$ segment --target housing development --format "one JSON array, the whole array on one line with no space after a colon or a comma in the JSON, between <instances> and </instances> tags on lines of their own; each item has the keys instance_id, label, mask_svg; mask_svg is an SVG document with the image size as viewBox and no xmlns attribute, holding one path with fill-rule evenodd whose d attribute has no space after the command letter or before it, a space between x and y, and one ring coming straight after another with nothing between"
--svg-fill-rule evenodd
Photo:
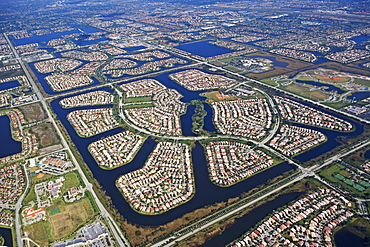
<instances>
[{"instance_id":1,"label":"housing development","mask_svg":"<svg viewBox=\"0 0 370 247\"><path fill-rule=\"evenodd\" d=\"M92 0L72 1L41 0L36 2L16 0L0 4L0 112L0 246L51 246L56 247L79 246L167 246L233 246L292 246L368 246L370 237L370 8L368 1L318 1L314 0L262 1L165 0L161 1L96 1Z\"/></svg>"}]
</instances>

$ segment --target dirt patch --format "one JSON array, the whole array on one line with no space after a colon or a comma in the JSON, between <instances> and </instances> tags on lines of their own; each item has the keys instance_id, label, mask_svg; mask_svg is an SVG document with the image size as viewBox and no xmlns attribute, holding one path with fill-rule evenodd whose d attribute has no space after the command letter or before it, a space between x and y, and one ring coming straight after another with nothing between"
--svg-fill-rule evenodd
<instances>
[{"instance_id":1,"label":"dirt patch","mask_svg":"<svg viewBox=\"0 0 370 247\"><path fill-rule=\"evenodd\" d=\"M26 105L18 108L22 111L22 112L24 115L26 120L30 123L36 122L45 119L45 113L43 109L42 108L40 103L34 103L36 104Z\"/></svg>"},{"instance_id":2,"label":"dirt patch","mask_svg":"<svg viewBox=\"0 0 370 247\"><path fill-rule=\"evenodd\" d=\"M32 127L31 130L34 134L35 133L38 138L40 146L42 148L59 143L59 139L56 134L54 130L54 128L51 123L45 123Z\"/></svg>"}]
</instances>

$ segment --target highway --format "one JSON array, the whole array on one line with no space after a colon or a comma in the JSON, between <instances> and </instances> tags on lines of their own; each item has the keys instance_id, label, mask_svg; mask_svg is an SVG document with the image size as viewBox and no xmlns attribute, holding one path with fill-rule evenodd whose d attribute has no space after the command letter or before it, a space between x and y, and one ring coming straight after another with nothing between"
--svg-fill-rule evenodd
<instances>
[{"instance_id":1,"label":"highway","mask_svg":"<svg viewBox=\"0 0 370 247\"><path fill-rule=\"evenodd\" d=\"M113 234L119 246L130 246L129 242L125 237L116 223L106 209L102 204L93 189L92 184L88 180L78 163L69 146L58 126L55 121L47 105L46 101L37 86L29 72L25 66L19 55L16 51L12 43L4 32L4 35L16 58L20 64L23 70L33 89L41 103L44 109L48 116L48 120L52 123L58 135L61 139L62 144L68 151L73 163L76 167L81 177L87 188L90 192L103 217L105 218L109 225L109 229ZM19 247L23 247L22 235L20 230L19 213L17 213L18 219L16 217L16 223L17 243ZM21 200L18 201L17 205L21 206L24 195L22 195ZM26 190L30 189L28 186Z\"/></svg>"},{"instance_id":2,"label":"highway","mask_svg":"<svg viewBox=\"0 0 370 247\"><path fill-rule=\"evenodd\" d=\"M307 174L302 174L294 179L286 183L281 186L269 191L258 197L258 198L246 203L241 206L222 215L214 218L208 221L208 216L206 219L202 219L195 223L187 227L184 227L180 230L183 231L187 228L190 228L188 232L182 235L178 234L172 236L154 244L155 245L151 245L155 247L165 246L167 247L175 245L177 241L178 242L184 240L189 237L209 228L213 225L226 219L244 210L250 206L257 203L262 200L269 196L274 194L291 185L307 176ZM201 222L205 220L209 222L203 224Z\"/></svg>"}]
</instances>

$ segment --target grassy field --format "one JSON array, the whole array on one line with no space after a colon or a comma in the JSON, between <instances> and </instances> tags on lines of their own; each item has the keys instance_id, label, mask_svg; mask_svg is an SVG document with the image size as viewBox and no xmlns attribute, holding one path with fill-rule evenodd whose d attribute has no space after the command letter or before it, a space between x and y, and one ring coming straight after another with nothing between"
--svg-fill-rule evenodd
<instances>
[{"instance_id":1,"label":"grassy field","mask_svg":"<svg viewBox=\"0 0 370 247\"><path fill-rule=\"evenodd\" d=\"M275 81L271 80L271 78L267 78L260 81L269 85L273 86L277 87L275 86L280 86L278 85L280 84Z\"/></svg>"},{"instance_id":2,"label":"grassy field","mask_svg":"<svg viewBox=\"0 0 370 247\"><path fill-rule=\"evenodd\" d=\"M362 238L369 237L370 237L370 223L369 221L362 218L359 218L355 220L355 221L348 225L348 230Z\"/></svg>"},{"instance_id":3,"label":"grassy field","mask_svg":"<svg viewBox=\"0 0 370 247\"><path fill-rule=\"evenodd\" d=\"M359 79L355 78L357 79L354 79L354 83L362 85L366 87L370 87L370 82L369 80Z\"/></svg>"},{"instance_id":4,"label":"grassy field","mask_svg":"<svg viewBox=\"0 0 370 247\"><path fill-rule=\"evenodd\" d=\"M142 104L128 105L124 105L123 108L124 109L141 108L152 107L154 107L154 104L153 103L149 103L147 104Z\"/></svg>"},{"instance_id":5,"label":"grassy field","mask_svg":"<svg viewBox=\"0 0 370 247\"><path fill-rule=\"evenodd\" d=\"M240 69L233 66L228 66L230 65L224 67L224 68L230 71L237 73L243 72L244 71Z\"/></svg>"},{"instance_id":6,"label":"grassy field","mask_svg":"<svg viewBox=\"0 0 370 247\"><path fill-rule=\"evenodd\" d=\"M314 90L310 91L307 87L296 84L293 83L293 84L288 85L283 87L285 90L296 94L304 97L309 98L316 101L320 101L325 100L329 98L329 95L317 90Z\"/></svg>"},{"instance_id":7,"label":"grassy field","mask_svg":"<svg viewBox=\"0 0 370 247\"><path fill-rule=\"evenodd\" d=\"M341 83L348 82L352 79L348 77L334 77L338 79L333 79L332 80L331 75L328 75L329 78L327 78L324 76L322 76L312 75L312 77L319 80L324 83L326 82L331 83Z\"/></svg>"},{"instance_id":8,"label":"grassy field","mask_svg":"<svg viewBox=\"0 0 370 247\"><path fill-rule=\"evenodd\" d=\"M298 74L300 75L298 75L295 77L293 78L296 80L308 81L312 81L312 78L308 77L309 76Z\"/></svg>"},{"instance_id":9,"label":"grassy field","mask_svg":"<svg viewBox=\"0 0 370 247\"><path fill-rule=\"evenodd\" d=\"M45 118L45 114L40 103L34 103L36 104L27 105L20 107L19 106L19 110L24 114L26 120L31 123L43 120Z\"/></svg>"},{"instance_id":10,"label":"grassy field","mask_svg":"<svg viewBox=\"0 0 370 247\"><path fill-rule=\"evenodd\" d=\"M346 102L340 101L342 102L324 102L323 104L333 108L335 109L339 109L346 106L350 105L350 102Z\"/></svg>"},{"instance_id":11,"label":"grassy field","mask_svg":"<svg viewBox=\"0 0 370 247\"><path fill-rule=\"evenodd\" d=\"M345 157L344 156L344 160L352 165L356 166L360 168L367 160L364 156L364 154L368 149L369 151L370 147L366 147L359 150L352 154Z\"/></svg>"},{"instance_id":12,"label":"grassy field","mask_svg":"<svg viewBox=\"0 0 370 247\"><path fill-rule=\"evenodd\" d=\"M70 172L64 175L65 180L61 189L62 191L65 190L65 191L73 187L77 187L81 184L80 181L82 179L80 179L77 171L73 171L75 172ZM83 184L82 186L84 186Z\"/></svg>"},{"instance_id":13,"label":"grassy field","mask_svg":"<svg viewBox=\"0 0 370 247\"><path fill-rule=\"evenodd\" d=\"M34 125L31 129L32 132L35 133L39 141L40 148L42 148L53 145L58 144L60 141L58 137L52 124L50 123L45 123L35 126Z\"/></svg>"},{"instance_id":14,"label":"grassy field","mask_svg":"<svg viewBox=\"0 0 370 247\"><path fill-rule=\"evenodd\" d=\"M223 99L216 96L221 94L220 93L219 91L209 91L211 92L206 92L201 94L201 96L207 97L208 100L211 100L215 102L222 101L228 101L237 100L238 98L234 96L229 96L229 98L223 98Z\"/></svg>"},{"instance_id":15,"label":"grassy field","mask_svg":"<svg viewBox=\"0 0 370 247\"><path fill-rule=\"evenodd\" d=\"M228 63L235 59L239 59L243 58L240 56L236 56L238 57L232 57L219 60L221 63Z\"/></svg>"},{"instance_id":16,"label":"grassy field","mask_svg":"<svg viewBox=\"0 0 370 247\"><path fill-rule=\"evenodd\" d=\"M48 209L50 215L50 211L55 211L56 208L59 208L60 212L52 215L49 217L51 226L51 233L55 239L59 239L67 236L74 232L78 226L83 224L93 216L94 212L92 207L88 198L84 198L69 205L64 204L62 201L58 203L54 203L53 206Z\"/></svg>"},{"instance_id":17,"label":"grassy field","mask_svg":"<svg viewBox=\"0 0 370 247\"><path fill-rule=\"evenodd\" d=\"M135 97L125 98L125 103L130 103L145 102L150 102L152 101L152 97L148 96L144 96L146 97Z\"/></svg>"},{"instance_id":18,"label":"grassy field","mask_svg":"<svg viewBox=\"0 0 370 247\"><path fill-rule=\"evenodd\" d=\"M29 202L37 200L36 199L36 195L34 190L34 186L31 186L29 191L26 197L24 198L23 203L25 205L27 205Z\"/></svg>"},{"instance_id":19,"label":"grassy field","mask_svg":"<svg viewBox=\"0 0 370 247\"><path fill-rule=\"evenodd\" d=\"M339 71L344 71L356 74L364 75L369 76L370 74L370 72L367 70L359 67L355 64L362 62L357 62L352 64L346 65L340 63L334 62L325 62L320 65L320 67L322 67Z\"/></svg>"},{"instance_id":20,"label":"grassy field","mask_svg":"<svg viewBox=\"0 0 370 247\"><path fill-rule=\"evenodd\" d=\"M51 242L52 240L48 234L47 231L46 225L44 221L40 221L31 225L25 226L24 229L23 228L25 234L39 245L42 246L47 246L49 245L49 241Z\"/></svg>"}]
</instances>

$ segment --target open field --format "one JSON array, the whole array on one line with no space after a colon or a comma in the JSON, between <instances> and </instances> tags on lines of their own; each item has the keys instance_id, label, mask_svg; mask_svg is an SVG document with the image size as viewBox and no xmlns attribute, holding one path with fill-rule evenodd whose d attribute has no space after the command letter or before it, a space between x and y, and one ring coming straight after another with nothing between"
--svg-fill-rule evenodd
<instances>
[{"instance_id":1,"label":"open field","mask_svg":"<svg viewBox=\"0 0 370 247\"><path fill-rule=\"evenodd\" d=\"M210 101L218 102L219 101L228 101L237 100L238 98L234 96L228 96L222 97L222 96L219 91L209 91L211 92L206 92L201 94L201 96L208 97L206 98Z\"/></svg>"},{"instance_id":2,"label":"open field","mask_svg":"<svg viewBox=\"0 0 370 247\"><path fill-rule=\"evenodd\" d=\"M58 138L54 129L54 128L51 123L44 123L39 125L38 125L31 128L31 131L35 133L39 141L40 147L41 148L43 148L49 146L54 145L60 142L59 138Z\"/></svg>"},{"instance_id":3,"label":"open field","mask_svg":"<svg viewBox=\"0 0 370 247\"><path fill-rule=\"evenodd\" d=\"M78 187L80 185L84 186L80 181L82 180L80 179L77 171L73 171L75 172L70 172L62 176L65 178L65 181L63 182L62 191L65 190L67 190L73 187Z\"/></svg>"},{"instance_id":4,"label":"open field","mask_svg":"<svg viewBox=\"0 0 370 247\"><path fill-rule=\"evenodd\" d=\"M144 96L146 97L135 97L125 98L125 103L130 103L145 102L150 102L152 101L152 97L148 96Z\"/></svg>"},{"instance_id":5,"label":"open field","mask_svg":"<svg viewBox=\"0 0 370 247\"><path fill-rule=\"evenodd\" d=\"M54 209L59 208L60 212L50 216L51 232L55 239L59 239L67 236L74 232L78 226L84 223L91 218L95 214L88 198L84 198L70 205L65 205L62 201L59 203L54 203L53 206L48 209L49 212Z\"/></svg>"},{"instance_id":6,"label":"open field","mask_svg":"<svg viewBox=\"0 0 370 247\"><path fill-rule=\"evenodd\" d=\"M370 149L370 147L365 147L352 154L345 157L342 159L344 160L352 165L359 167L361 167L367 160L364 156L365 152Z\"/></svg>"},{"instance_id":7,"label":"open field","mask_svg":"<svg viewBox=\"0 0 370 247\"><path fill-rule=\"evenodd\" d=\"M349 82L350 80L350 78L348 77L331 77L330 75L328 76L320 76L314 75L316 76L311 76L314 78L319 80L324 83L326 82L333 83L340 83Z\"/></svg>"},{"instance_id":8,"label":"open field","mask_svg":"<svg viewBox=\"0 0 370 247\"><path fill-rule=\"evenodd\" d=\"M41 246L48 246L49 244L49 240L51 240L48 235L46 227L46 223L43 221L41 221L24 227L24 234L25 234L34 241Z\"/></svg>"},{"instance_id":9,"label":"open field","mask_svg":"<svg viewBox=\"0 0 370 247\"><path fill-rule=\"evenodd\" d=\"M348 65L340 64L342 63L330 62L325 62L320 65L320 67L321 67L335 70L348 72L361 75L370 76L370 71L363 68L357 67L359 66L355 65L361 63L361 62L358 62Z\"/></svg>"},{"instance_id":10,"label":"open field","mask_svg":"<svg viewBox=\"0 0 370 247\"><path fill-rule=\"evenodd\" d=\"M343 101L339 102L324 102L323 104L333 108L335 109L339 109L344 107L350 105L350 104L349 100L348 102L344 102Z\"/></svg>"},{"instance_id":11,"label":"open field","mask_svg":"<svg viewBox=\"0 0 370 247\"><path fill-rule=\"evenodd\" d=\"M368 80L360 79L356 78L355 80L354 78L354 83L362 85L370 88L370 81Z\"/></svg>"},{"instance_id":12,"label":"open field","mask_svg":"<svg viewBox=\"0 0 370 247\"><path fill-rule=\"evenodd\" d=\"M357 235L362 238L370 237L370 221L366 220L362 218L358 218L353 222L348 225L348 230L353 233Z\"/></svg>"},{"instance_id":13,"label":"open field","mask_svg":"<svg viewBox=\"0 0 370 247\"><path fill-rule=\"evenodd\" d=\"M127 105L123 105L123 109L126 109L139 108L154 107L154 104L153 103L149 103L147 104L143 104Z\"/></svg>"},{"instance_id":14,"label":"open field","mask_svg":"<svg viewBox=\"0 0 370 247\"><path fill-rule=\"evenodd\" d=\"M320 101L325 100L329 98L329 95L326 94L321 92L322 91L312 90L312 91L307 88L307 87L300 85L292 83L292 84L282 87L285 90L296 94L304 97L309 98L316 101Z\"/></svg>"},{"instance_id":15,"label":"open field","mask_svg":"<svg viewBox=\"0 0 370 247\"><path fill-rule=\"evenodd\" d=\"M31 123L43 120L45 118L45 114L43 109L42 108L40 103L34 103L36 104L27 105L19 107L20 111L24 114L26 120L30 123Z\"/></svg>"}]
</instances>

